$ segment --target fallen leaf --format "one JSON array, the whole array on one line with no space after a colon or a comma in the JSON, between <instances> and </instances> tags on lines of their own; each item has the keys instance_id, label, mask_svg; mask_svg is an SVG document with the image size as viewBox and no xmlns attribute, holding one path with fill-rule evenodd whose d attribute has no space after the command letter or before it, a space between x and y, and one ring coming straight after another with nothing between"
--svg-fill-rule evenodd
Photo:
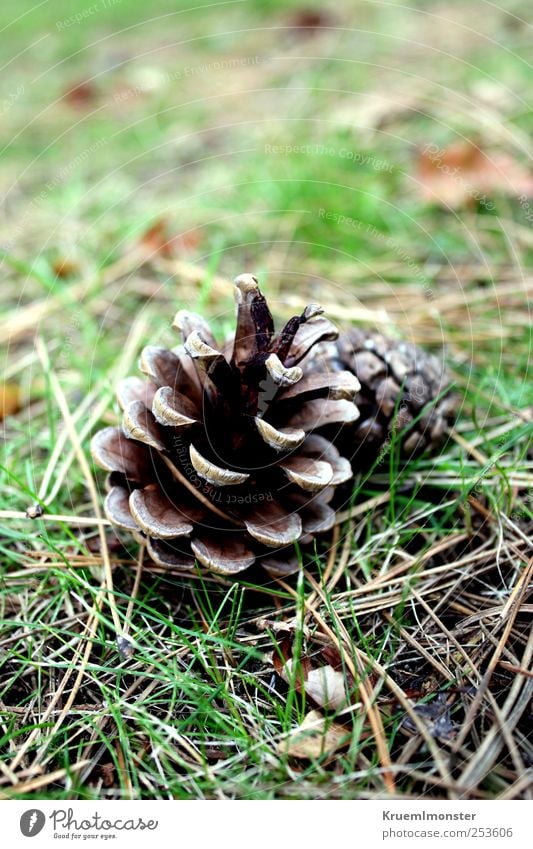
<instances>
[{"instance_id":1,"label":"fallen leaf","mask_svg":"<svg viewBox=\"0 0 533 849\"><path fill-rule=\"evenodd\" d=\"M194 249L200 245L203 237L201 230L198 228L193 228L174 237L174 243L178 251L189 251Z\"/></svg>"},{"instance_id":2,"label":"fallen leaf","mask_svg":"<svg viewBox=\"0 0 533 849\"><path fill-rule=\"evenodd\" d=\"M22 405L20 388L17 384L11 383L0 384L0 421L16 413L20 410Z\"/></svg>"},{"instance_id":3,"label":"fallen leaf","mask_svg":"<svg viewBox=\"0 0 533 849\"><path fill-rule=\"evenodd\" d=\"M286 683L293 683L299 693L303 691L318 706L332 710L339 710L352 702L351 693L354 681L348 671L344 669L338 649L334 646L327 646L320 649L315 655L301 655L295 671L294 662L291 656L290 641L287 637L273 654L273 663L276 671Z\"/></svg>"},{"instance_id":4,"label":"fallen leaf","mask_svg":"<svg viewBox=\"0 0 533 849\"><path fill-rule=\"evenodd\" d=\"M70 277L79 271L78 265L74 260L67 258L58 258L52 262L52 268L56 276L62 279Z\"/></svg>"},{"instance_id":5,"label":"fallen leaf","mask_svg":"<svg viewBox=\"0 0 533 849\"><path fill-rule=\"evenodd\" d=\"M64 93L63 98L70 105L77 108L83 108L88 106L96 100L97 96L97 91L95 86L89 81L80 81Z\"/></svg>"},{"instance_id":6,"label":"fallen leaf","mask_svg":"<svg viewBox=\"0 0 533 849\"><path fill-rule=\"evenodd\" d=\"M305 717L302 723L292 731L289 737L279 743L277 749L278 754L284 754L296 758L309 760L332 754L349 743L350 739L350 733L348 729L338 723L327 723L324 717L317 711L311 711Z\"/></svg>"},{"instance_id":7,"label":"fallen leaf","mask_svg":"<svg viewBox=\"0 0 533 849\"><path fill-rule=\"evenodd\" d=\"M473 142L460 140L446 148L440 148L436 145L426 145L419 156L416 168L416 176L419 183L419 193L425 201L436 203L452 209L480 204L489 209L495 207L489 198L494 192L511 196L533 196L533 176L528 169L507 154L499 151L489 153L484 151Z\"/></svg>"},{"instance_id":8,"label":"fallen leaf","mask_svg":"<svg viewBox=\"0 0 533 849\"><path fill-rule=\"evenodd\" d=\"M322 665L304 671L304 689L306 694L318 705L327 709L338 710L347 705L348 699L344 674L336 671L329 665ZM289 660L284 666L280 675L288 684L294 679L293 666L293 661Z\"/></svg>"},{"instance_id":9,"label":"fallen leaf","mask_svg":"<svg viewBox=\"0 0 533 849\"><path fill-rule=\"evenodd\" d=\"M295 12L290 19L289 24L298 36L305 37L315 35L318 30L328 27L333 26L335 21L331 14L317 7L318 8L302 8Z\"/></svg>"},{"instance_id":10,"label":"fallen leaf","mask_svg":"<svg viewBox=\"0 0 533 849\"><path fill-rule=\"evenodd\" d=\"M166 220L162 218L153 223L140 237L139 242L141 248L151 255L158 254L166 258L170 258L182 252L192 250L200 244L201 238L201 233L199 229L193 229L181 234L170 236L168 233L168 226Z\"/></svg>"},{"instance_id":11,"label":"fallen leaf","mask_svg":"<svg viewBox=\"0 0 533 849\"><path fill-rule=\"evenodd\" d=\"M167 235L167 225L165 219L159 219L149 227L140 237L139 242L141 247L151 254L159 254L166 257L173 256L172 244L171 240Z\"/></svg>"}]
</instances>

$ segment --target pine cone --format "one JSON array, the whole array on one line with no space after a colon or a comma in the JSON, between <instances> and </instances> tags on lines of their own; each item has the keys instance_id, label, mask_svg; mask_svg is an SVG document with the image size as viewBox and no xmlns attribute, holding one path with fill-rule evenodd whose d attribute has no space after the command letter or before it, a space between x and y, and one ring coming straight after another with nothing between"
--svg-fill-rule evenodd
<instances>
[{"instance_id":1,"label":"pine cone","mask_svg":"<svg viewBox=\"0 0 533 849\"><path fill-rule=\"evenodd\" d=\"M234 341L220 350L207 324L199 315L180 311L173 324L182 334L183 344L172 350L149 346L143 350L139 365L149 380L131 377L119 384L118 398L123 411L122 428L108 427L96 434L91 444L95 462L110 472L105 510L110 521L146 542L149 554L156 564L186 571L195 569L195 559L207 569L230 575L250 567L256 560L271 574L287 576L298 569L293 542L308 542L334 525L335 513L330 504L336 487L352 477L350 462L318 431L325 426L336 433L359 416L353 399L361 386L353 373L338 368L333 374L322 359L313 356L317 345L337 338L338 332L316 305L309 305L300 316L293 317L276 337L271 313L254 277L246 274L236 279L237 323Z\"/></svg>"},{"instance_id":2,"label":"pine cone","mask_svg":"<svg viewBox=\"0 0 533 849\"><path fill-rule=\"evenodd\" d=\"M342 433L336 443L344 455L350 458L354 468L365 468L373 463L390 439L394 426L404 456L413 456L437 447L443 438L447 427L453 422L458 404L458 396L452 393L449 384L450 379L442 363L435 357L413 344L388 338L377 332L351 328L341 334L336 341L322 346L321 356L325 358L329 369L349 370L355 373L362 387L354 399L361 415L350 431Z\"/></svg>"}]
</instances>

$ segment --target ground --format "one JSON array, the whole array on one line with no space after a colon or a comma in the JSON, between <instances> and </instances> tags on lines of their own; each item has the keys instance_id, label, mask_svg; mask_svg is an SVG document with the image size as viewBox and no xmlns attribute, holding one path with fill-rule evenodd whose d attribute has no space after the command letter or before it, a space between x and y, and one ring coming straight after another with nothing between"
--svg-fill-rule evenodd
<instances>
[{"instance_id":1,"label":"ground","mask_svg":"<svg viewBox=\"0 0 533 849\"><path fill-rule=\"evenodd\" d=\"M314 5L247 0L199 6L162 0L42 2L23 12L18 1L3 0L0 188L3 204L1 239L2 442L0 532L2 633L0 638L0 795L5 798L532 798L530 31L526 1L418 4L418 9L397 2ZM156 569L126 533L117 537L100 517L104 475L92 465L88 448L92 432L119 419L113 395L118 376L135 373L145 343L176 345L170 321L179 307L203 311L222 334L233 327L232 289L229 280L242 271L253 271L273 303L278 321L318 300L339 324L378 328L421 345L445 360L461 402L457 423L439 453L403 463L392 446L371 474L356 474L351 507L298 578L263 584L253 575L235 583L199 572L193 580ZM326 706L321 675L329 674L344 694L337 704ZM302 684L302 668L330 669L317 675L322 693ZM118 651L117 628L131 639L133 651Z\"/></svg>"}]
</instances>

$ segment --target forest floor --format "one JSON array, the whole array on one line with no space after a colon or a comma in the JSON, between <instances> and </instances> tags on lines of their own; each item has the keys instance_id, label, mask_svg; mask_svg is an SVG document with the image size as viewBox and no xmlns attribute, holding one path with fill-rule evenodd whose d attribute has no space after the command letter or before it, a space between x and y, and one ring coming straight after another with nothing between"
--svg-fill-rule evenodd
<instances>
[{"instance_id":1,"label":"forest floor","mask_svg":"<svg viewBox=\"0 0 533 849\"><path fill-rule=\"evenodd\" d=\"M2 453L0 472L0 798L116 799L531 798L533 793L531 576L533 565L531 330L533 186L529 3L515 0L506 11L483 1L426 3L419 11L396 3L342 2L331 7L248 0L195 7L173 2L70 1L66 17L52 1L21 14L16 0L5 0L0 11L2 42L0 191L2 202L0 317ZM462 404L441 452L404 463L390 450L371 476L356 474L352 507L319 547L315 565L290 580L230 580L201 572L191 579L157 568L125 532L117 536L100 516L104 475L92 465L88 445L97 427L119 421L114 391L118 377L135 373L143 344L176 345L171 318L183 307L204 313L222 333L233 328L232 278L244 270L256 274L280 322L313 300L338 324L372 327L423 346L445 360ZM346 695L334 710L298 686L302 658L313 669L326 668ZM117 626L132 639L134 653L124 658L116 647ZM288 645L295 661L291 673L278 674ZM29 519L25 511L38 502L43 514Z\"/></svg>"}]
</instances>

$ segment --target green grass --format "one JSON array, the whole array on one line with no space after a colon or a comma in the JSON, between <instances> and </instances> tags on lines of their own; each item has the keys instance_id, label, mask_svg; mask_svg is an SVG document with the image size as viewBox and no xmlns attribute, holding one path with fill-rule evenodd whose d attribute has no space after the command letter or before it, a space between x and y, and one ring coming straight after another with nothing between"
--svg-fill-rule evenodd
<instances>
[{"instance_id":1,"label":"green grass","mask_svg":"<svg viewBox=\"0 0 533 849\"><path fill-rule=\"evenodd\" d=\"M6 0L0 12L5 69L0 86L0 177L4 206L0 294L3 380L21 387L23 409L5 419L0 468L0 760L0 795L10 798L369 798L388 794L404 797L531 798L532 745L526 707L532 646L526 579L532 523L530 316L532 241L526 206L513 192L494 191L491 210L469 203L452 212L420 198L415 168L420 149L468 138L525 166L532 127L525 1L516 0L512 15L481 2L469 11L429 3L417 12L399 4L340 4L328 27L307 35L288 26L301 3L242 2L199 9L160 0L150 4L118 2L67 27L64 22L91 4L46 2L20 16L20 4ZM222 335L232 330L232 288L220 283L245 269L258 274L280 320L316 300L340 323L372 324L445 354L462 400L456 439L450 438L439 455L402 463L393 442L378 467L354 480L353 517L344 516L337 539L323 539L297 580L267 583L255 572L235 583L200 573L189 581L144 563L137 588L139 549L127 534L109 535L116 614L135 645L132 658L118 652L113 611L105 590L94 507L53 386L57 376L85 453L94 430L118 417L113 395L118 373L135 373L137 352L147 343L174 345L171 318L181 306L203 311ZM326 722L344 726L349 743L337 752L295 760L285 745L314 704L299 686L300 665L333 641L340 648L341 670L353 704L359 705L365 687L371 704L325 712ZM176 261L157 253L139 260L139 237L160 218L182 242ZM419 711L447 696L455 740L442 739ZM296 661L288 683L275 674L274 662L286 637ZM79 106L68 102L64 92L88 79L92 98ZM19 517L38 500L58 520ZM57 277L55 262L72 260L73 276ZM34 348L35 335L43 340L49 363Z\"/></svg>"}]
</instances>

